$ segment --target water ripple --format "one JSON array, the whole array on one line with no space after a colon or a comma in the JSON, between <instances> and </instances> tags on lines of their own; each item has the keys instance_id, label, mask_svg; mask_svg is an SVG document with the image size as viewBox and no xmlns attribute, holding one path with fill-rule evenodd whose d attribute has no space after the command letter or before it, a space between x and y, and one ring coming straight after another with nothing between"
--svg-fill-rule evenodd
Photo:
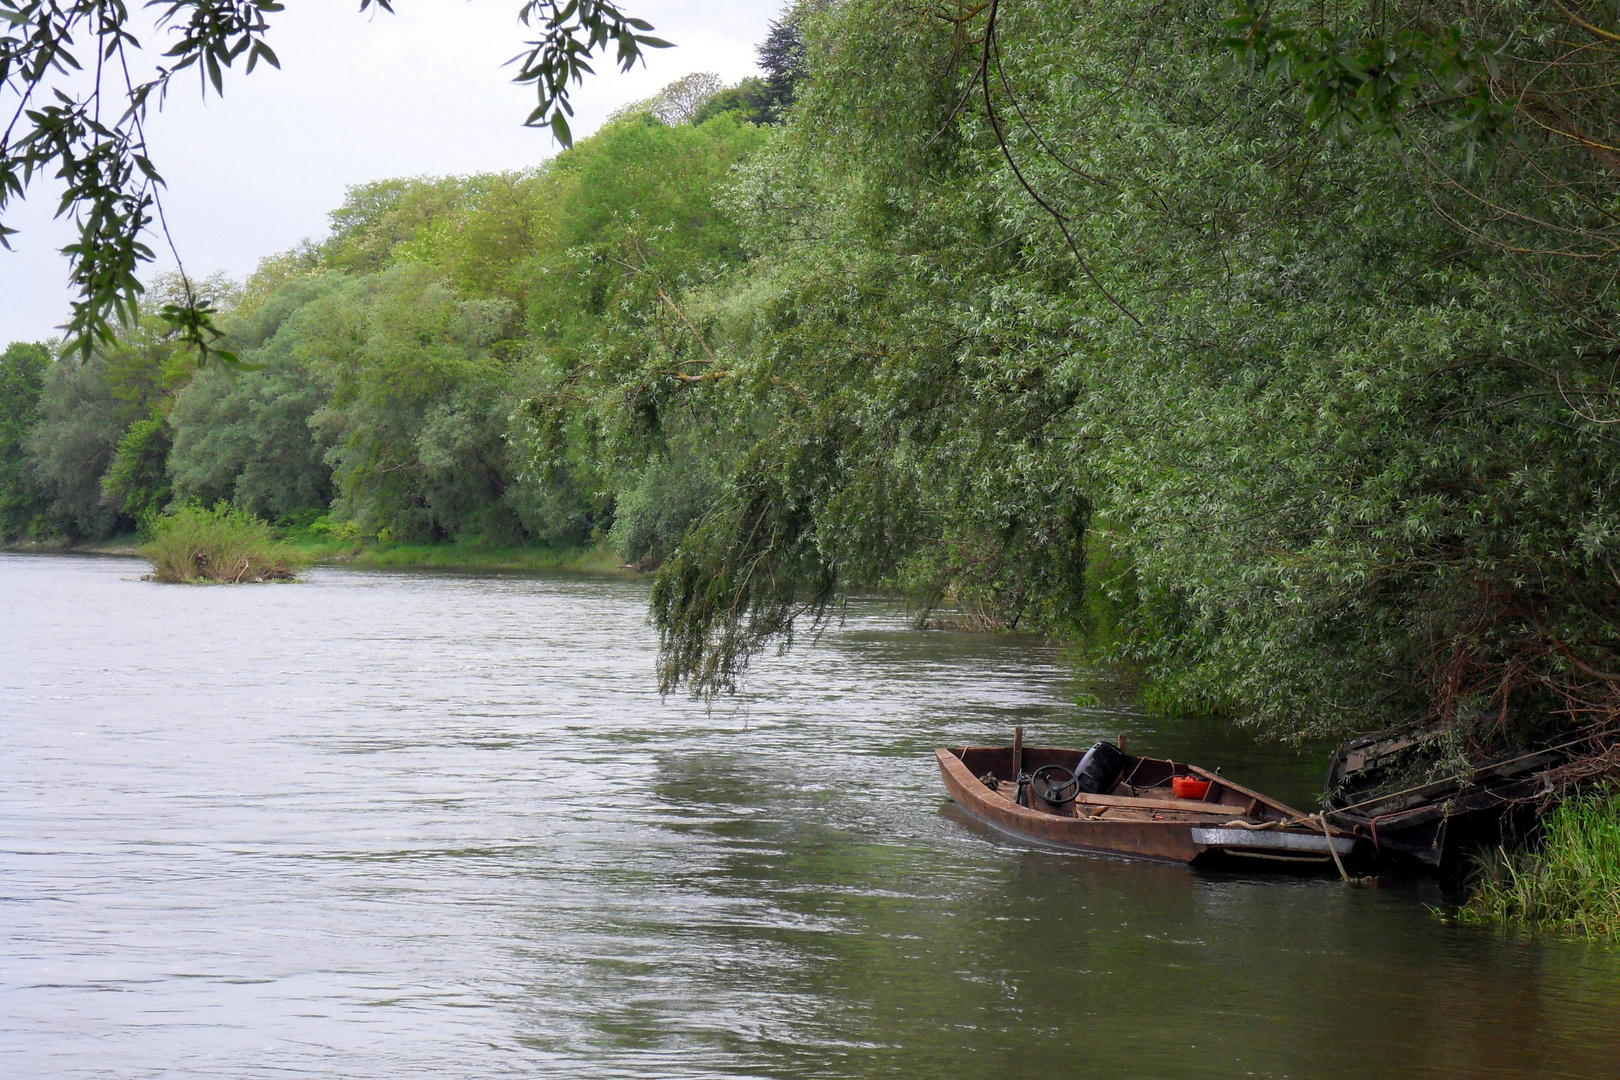
<instances>
[{"instance_id":1,"label":"water ripple","mask_svg":"<svg viewBox=\"0 0 1620 1080\"><path fill-rule=\"evenodd\" d=\"M1620 962L1602 947L1510 940L1432 920L1422 884L1349 890L1327 880L1246 878L1019 848L976 830L943 801L930 753L936 745L1001 740L1020 722L1040 741L1071 745L1123 731L1137 744L1209 762L1298 802L1309 798L1317 759L1252 743L1211 722L1155 720L1114 704L1089 704L1057 654L1032 639L914 632L882 604L860 604L823 640L761 661L745 695L714 709L654 693L645 583L584 577L318 570L297 586L186 589L140 582L138 564L114 559L0 556L0 1076L39 1077L972 1077L1056 1072L1117 1077L1581 1077L1609 1075L1620 1056Z\"/></svg>"}]
</instances>

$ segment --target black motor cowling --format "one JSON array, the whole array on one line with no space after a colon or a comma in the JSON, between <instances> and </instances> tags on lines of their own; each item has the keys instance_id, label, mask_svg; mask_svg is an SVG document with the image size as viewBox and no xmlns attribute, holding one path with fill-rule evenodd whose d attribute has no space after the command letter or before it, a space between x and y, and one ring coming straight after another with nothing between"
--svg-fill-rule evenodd
<instances>
[{"instance_id":1,"label":"black motor cowling","mask_svg":"<svg viewBox=\"0 0 1620 1080\"><path fill-rule=\"evenodd\" d=\"M1089 794L1107 794L1117 782L1127 760L1127 755L1113 743L1098 742L1086 751L1074 772L1080 791Z\"/></svg>"}]
</instances>

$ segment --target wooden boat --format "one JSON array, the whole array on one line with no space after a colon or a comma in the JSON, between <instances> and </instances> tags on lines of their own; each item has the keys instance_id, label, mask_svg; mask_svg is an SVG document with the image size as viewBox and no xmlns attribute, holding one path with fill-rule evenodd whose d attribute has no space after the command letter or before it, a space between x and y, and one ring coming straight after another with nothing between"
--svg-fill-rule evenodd
<instances>
[{"instance_id":1,"label":"wooden boat","mask_svg":"<svg viewBox=\"0 0 1620 1080\"><path fill-rule=\"evenodd\" d=\"M1563 746L1527 750L1491 758L1475 755L1456 763L1449 759L1441 731L1391 730L1358 737L1339 746L1330 760L1324 802L1330 822L1371 839L1377 859L1425 872L1446 874L1473 848L1502 842L1504 817L1510 810L1553 788L1547 774L1567 760Z\"/></svg>"},{"instance_id":2,"label":"wooden boat","mask_svg":"<svg viewBox=\"0 0 1620 1080\"><path fill-rule=\"evenodd\" d=\"M948 794L966 813L997 830L1019 839L1066 848L1201 865L1224 862L1270 868L1288 865L1333 868L1334 852L1345 865L1364 862L1367 843L1349 832L1329 827L1279 802L1198 767L1163 759L1130 755L1103 742L1089 750L1022 747L1020 730L1012 747L939 749L935 753ZM1207 786L1200 799L1176 797L1172 785L1176 776L1193 780L1182 787ZM1112 767L1097 770L1086 758L1105 747ZM1070 799L1066 779L1088 771L1091 784L1080 783ZM1042 797L1059 787L1057 802ZM1043 792L1038 778L1044 773L1048 782Z\"/></svg>"}]
</instances>

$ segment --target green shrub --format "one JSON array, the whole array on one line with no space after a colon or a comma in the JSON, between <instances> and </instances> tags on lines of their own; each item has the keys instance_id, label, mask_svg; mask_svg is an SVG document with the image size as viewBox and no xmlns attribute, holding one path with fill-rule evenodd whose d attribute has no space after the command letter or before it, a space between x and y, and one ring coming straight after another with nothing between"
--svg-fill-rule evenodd
<instances>
[{"instance_id":1,"label":"green shrub","mask_svg":"<svg viewBox=\"0 0 1620 1080\"><path fill-rule=\"evenodd\" d=\"M50 500L37 481L26 455L27 435L40 418L40 402L46 373L51 363L50 350L46 345L14 342L0 353L0 542L44 532Z\"/></svg>"},{"instance_id":2,"label":"green shrub","mask_svg":"<svg viewBox=\"0 0 1620 1080\"><path fill-rule=\"evenodd\" d=\"M1511 851L1503 847L1481 859L1472 896L1460 914L1467 921L1508 923L1601 936L1620 936L1620 789L1607 789L1570 797L1543 818L1539 841Z\"/></svg>"},{"instance_id":3,"label":"green shrub","mask_svg":"<svg viewBox=\"0 0 1620 1080\"><path fill-rule=\"evenodd\" d=\"M645 568L656 567L675 549L691 524L711 509L719 495L720 484L700 460L673 461L660 456L652 460L643 471L635 487L618 494L613 524L608 535L609 543L625 562Z\"/></svg>"},{"instance_id":4,"label":"green shrub","mask_svg":"<svg viewBox=\"0 0 1620 1080\"><path fill-rule=\"evenodd\" d=\"M299 566L298 557L278 541L267 522L222 502L211 509L189 504L149 521L149 540L138 550L152 565L154 580L175 583L211 582L234 583L291 580Z\"/></svg>"},{"instance_id":5,"label":"green shrub","mask_svg":"<svg viewBox=\"0 0 1620 1080\"><path fill-rule=\"evenodd\" d=\"M118 441L110 464L100 483L107 503L138 521L155 515L170 500L171 486L168 480L166 464L172 444L172 437L164 420L158 416L134 422Z\"/></svg>"}]
</instances>

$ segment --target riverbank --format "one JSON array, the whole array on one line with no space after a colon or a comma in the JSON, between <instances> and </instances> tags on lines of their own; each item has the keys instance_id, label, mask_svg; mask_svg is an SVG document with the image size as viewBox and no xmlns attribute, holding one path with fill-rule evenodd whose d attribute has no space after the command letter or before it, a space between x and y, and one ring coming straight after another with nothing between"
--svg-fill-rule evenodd
<instances>
[{"instance_id":1,"label":"riverbank","mask_svg":"<svg viewBox=\"0 0 1620 1080\"><path fill-rule=\"evenodd\" d=\"M139 547L142 541L136 533L129 533L95 541L78 543L61 540L0 542L0 553L27 554L90 554L141 558Z\"/></svg>"},{"instance_id":2,"label":"riverbank","mask_svg":"<svg viewBox=\"0 0 1620 1080\"><path fill-rule=\"evenodd\" d=\"M505 570L570 570L589 573L634 576L637 571L624 567L615 553L604 546L500 547L469 543L412 544L371 540L339 540L296 536L282 541L288 550L307 563L317 565L343 565L367 567ZM90 554L140 558L140 537L132 533L87 543L47 542L19 543L0 546L0 551L29 554Z\"/></svg>"},{"instance_id":3,"label":"riverbank","mask_svg":"<svg viewBox=\"0 0 1620 1080\"><path fill-rule=\"evenodd\" d=\"M604 546L519 546L499 547L463 542L416 544L381 541L348 541L312 539L297 539L287 541L289 548L315 563L376 567L505 570L564 570L634 576L635 570L624 567L615 553Z\"/></svg>"}]
</instances>

